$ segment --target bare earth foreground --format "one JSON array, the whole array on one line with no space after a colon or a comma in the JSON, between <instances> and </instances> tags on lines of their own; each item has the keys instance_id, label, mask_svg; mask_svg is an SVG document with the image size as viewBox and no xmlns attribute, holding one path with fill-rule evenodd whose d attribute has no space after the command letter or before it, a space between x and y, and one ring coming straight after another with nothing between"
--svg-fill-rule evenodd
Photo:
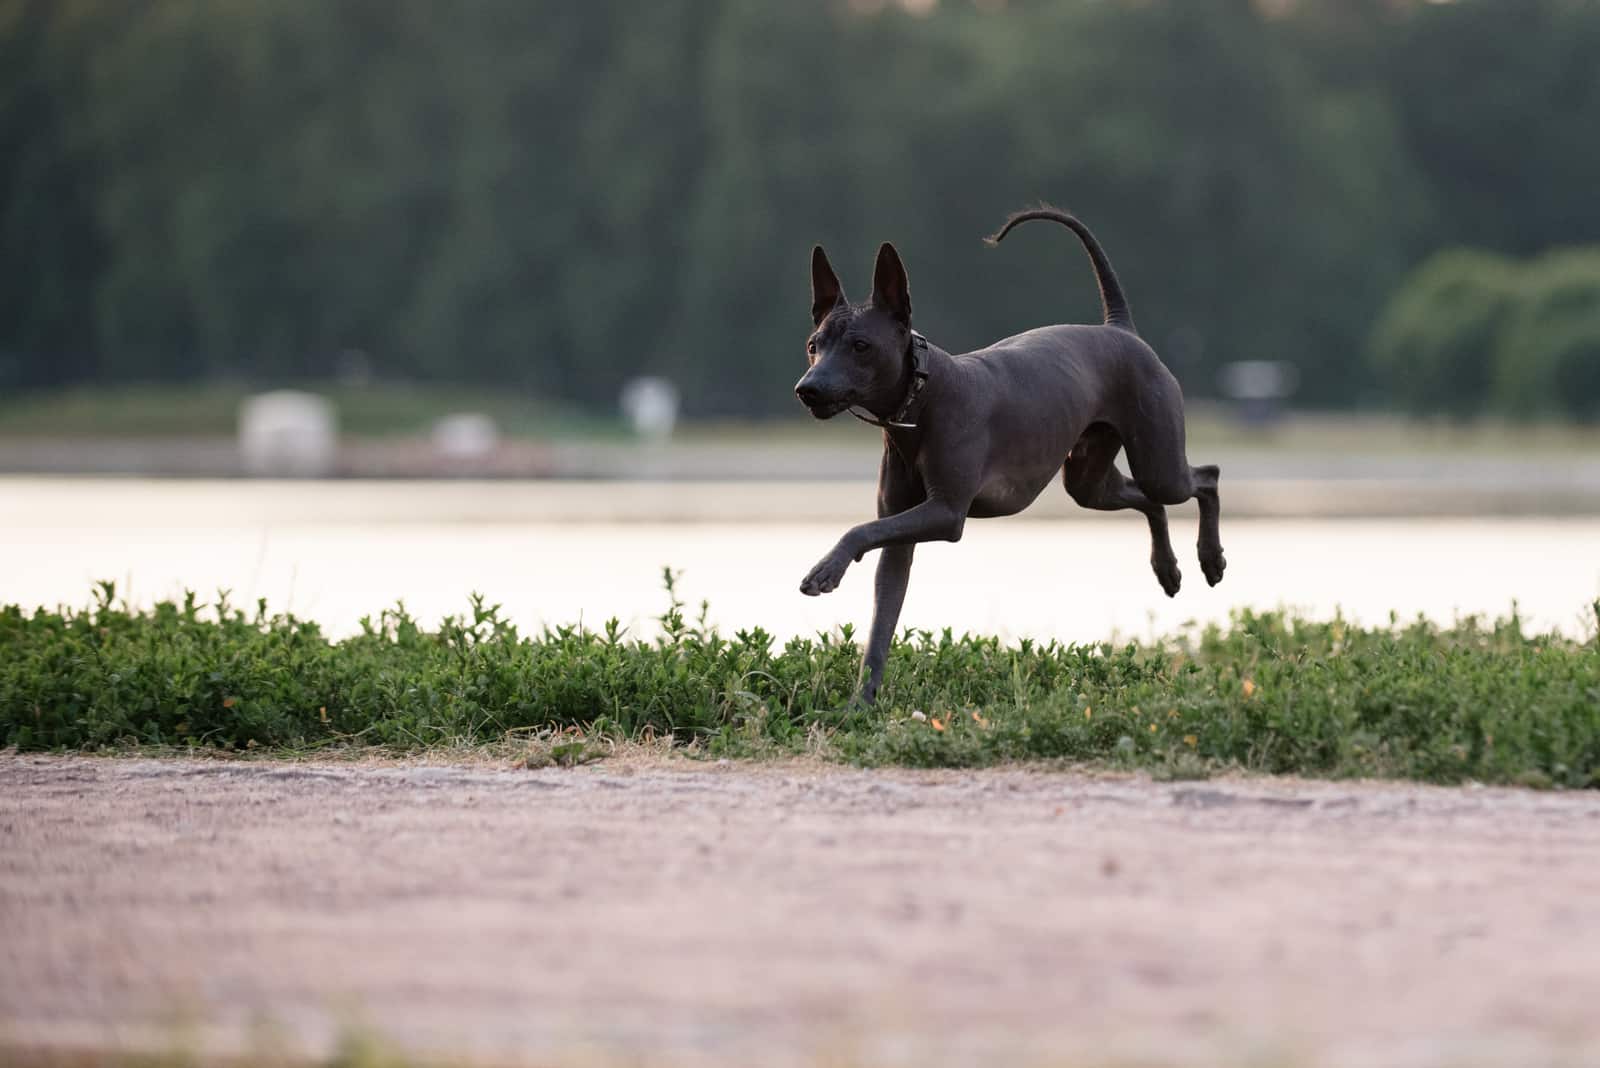
<instances>
[{"instance_id":1,"label":"bare earth foreground","mask_svg":"<svg viewBox=\"0 0 1600 1068\"><path fill-rule=\"evenodd\" d=\"M518 1064L1043 1064L1528 1065L1600 1063L1600 795L1244 779L1162 784L1139 778L1010 770L969 773L868 772L809 764L717 766L644 758L533 772L487 766L323 765L0 756L0 1061L31 1051L326 1049L348 1028L365 1029L414 1054Z\"/></svg>"}]
</instances>

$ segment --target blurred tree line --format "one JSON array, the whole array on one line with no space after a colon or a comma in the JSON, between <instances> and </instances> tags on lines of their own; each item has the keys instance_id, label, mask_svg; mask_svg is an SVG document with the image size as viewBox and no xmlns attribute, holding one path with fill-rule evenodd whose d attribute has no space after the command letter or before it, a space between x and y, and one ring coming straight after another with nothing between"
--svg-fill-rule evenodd
<instances>
[{"instance_id":1,"label":"blurred tree line","mask_svg":"<svg viewBox=\"0 0 1600 1068\"><path fill-rule=\"evenodd\" d=\"M0 386L228 377L264 381L327 378L356 349L385 377L508 385L609 408L623 379L645 371L674 376L697 414L788 411L807 326L809 246L826 243L848 286L864 295L877 242L894 239L910 268L919 327L955 351L1034 325L1095 315L1095 290L1080 248L1052 227L1023 231L996 252L978 244L1008 211L1045 198L1081 213L1110 249L1144 331L1195 395L1211 395L1222 362L1282 358L1301 368L1301 403L1329 406L1415 402L1424 410L1473 411L1493 394L1513 409L1596 413L1595 356L1521 356L1549 312L1593 342L1593 314L1564 282L1531 304L1509 258L1600 239L1600 4L1589 0L947 0L932 4L755 0L543 0L0 0ZM1439 250L1466 244L1487 252L1431 261L1372 335L1387 298L1408 271ZM1593 259L1541 258L1534 273L1577 277ZM1460 335L1409 348L1419 318ZM1554 401L1586 389L1586 408Z\"/></svg>"},{"instance_id":2,"label":"blurred tree line","mask_svg":"<svg viewBox=\"0 0 1600 1068\"><path fill-rule=\"evenodd\" d=\"M1378 321L1370 346L1373 363L1393 403L1415 413L1466 419L1489 412L1520 419L1553 418L1591 422L1600 421L1600 248L1558 250L1525 262L1477 250L1447 250L1429 259L1403 283Z\"/></svg>"}]
</instances>

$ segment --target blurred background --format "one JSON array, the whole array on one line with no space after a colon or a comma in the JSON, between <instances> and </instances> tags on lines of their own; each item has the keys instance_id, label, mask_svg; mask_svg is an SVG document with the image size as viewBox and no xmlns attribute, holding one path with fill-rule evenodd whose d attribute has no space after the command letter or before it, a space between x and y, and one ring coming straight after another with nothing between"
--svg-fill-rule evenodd
<instances>
[{"instance_id":1,"label":"blurred background","mask_svg":"<svg viewBox=\"0 0 1600 1068\"><path fill-rule=\"evenodd\" d=\"M528 602L527 617L637 615L641 606L592 594L610 579L652 598L655 579L617 570L686 564L739 621L777 610L793 629L865 617L866 577L849 584L861 603L791 606L794 584L843 527L871 515L877 436L849 419L813 425L791 396L809 323L808 254L821 241L852 292L864 297L876 244L893 239L908 263L918 327L953 352L1044 322L1095 319L1097 294L1081 247L1054 227L1024 229L997 251L978 243L1009 211L1046 199L1081 214L1109 249L1145 334L1181 379L1191 405L1191 459L1223 464L1223 514L1259 544L1252 588L1236 556L1234 597L1331 607L1367 596L1405 610L1411 583L1436 583L1415 608L1496 610L1549 593L1557 623L1600 588L1592 550L1600 501L1600 5L1589 0L657 0L653 3L393 0L0 0L0 468L9 540L5 600L80 601L91 577L120 577L152 597L211 582L344 621L359 597L462 600L467 582ZM1079 611L1091 632L1062 631L1058 603L1021 617L975 551L958 577L981 592L907 618L940 625L1083 636L1225 612L1230 599L1171 609L1143 568L1142 521L1085 517L1047 492L1028 538L1099 539L1128 557L1129 586L1096 595L1128 608ZM1307 558L1324 558L1328 589L1294 585ZM507 534L503 557L473 541L491 528ZM1365 569L1377 557L1400 569L1386 580ZM1476 546L1446 566L1442 546Z\"/></svg>"}]
</instances>

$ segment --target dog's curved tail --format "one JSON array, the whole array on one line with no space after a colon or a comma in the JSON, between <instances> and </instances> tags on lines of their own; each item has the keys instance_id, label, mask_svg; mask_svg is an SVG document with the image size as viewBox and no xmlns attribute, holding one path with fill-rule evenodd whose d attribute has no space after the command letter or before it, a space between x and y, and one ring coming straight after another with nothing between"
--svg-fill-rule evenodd
<instances>
[{"instance_id":1,"label":"dog's curved tail","mask_svg":"<svg viewBox=\"0 0 1600 1068\"><path fill-rule=\"evenodd\" d=\"M1136 332L1127 301L1116 275L1102 247L1086 226L1074 216L1047 206L1012 214L998 232L984 239L989 245L998 245L1013 228L1023 222L1039 219L1054 221L1072 230L1080 239L1086 248L1094 269L1102 299L1105 324Z\"/></svg>"}]
</instances>

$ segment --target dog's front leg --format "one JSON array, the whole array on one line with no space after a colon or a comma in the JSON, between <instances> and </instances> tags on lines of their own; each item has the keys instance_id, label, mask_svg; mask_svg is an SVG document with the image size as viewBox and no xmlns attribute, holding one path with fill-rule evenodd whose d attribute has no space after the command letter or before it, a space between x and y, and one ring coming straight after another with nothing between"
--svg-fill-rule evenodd
<instances>
[{"instance_id":1,"label":"dog's front leg","mask_svg":"<svg viewBox=\"0 0 1600 1068\"><path fill-rule=\"evenodd\" d=\"M888 545L910 545L918 542L939 540L956 541L960 540L966 517L966 508L954 506L946 500L929 499L901 513L859 525L846 532L836 545L807 575L799 587L802 593L813 597L836 589L848 566L868 551Z\"/></svg>"},{"instance_id":2,"label":"dog's front leg","mask_svg":"<svg viewBox=\"0 0 1600 1068\"><path fill-rule=\"evenodd\" d=\"M876 574L874 612L862 669L861 700L869 705L874 701L882 681L883 672L906 594L915 546L911 544L886 545L881 551Z\"/></svg>"}]
</instances>

